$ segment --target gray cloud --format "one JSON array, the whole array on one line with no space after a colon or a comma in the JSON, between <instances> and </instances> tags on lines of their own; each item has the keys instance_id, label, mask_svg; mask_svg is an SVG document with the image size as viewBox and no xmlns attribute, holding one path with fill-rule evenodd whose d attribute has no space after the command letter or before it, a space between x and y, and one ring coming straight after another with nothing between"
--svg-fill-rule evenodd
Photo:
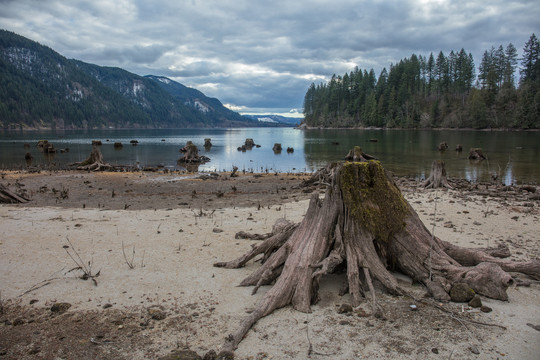
<instances>
[{"instance_id":1,"label":"gray cloud","mask_svg":"<svg viewBox=\"0 0 540 360\"><path fill-rule=\"evenodd\" d=\"M152 2L137 0L108 1L60 0L0 1L0 27L28 37L50 47L68 57L107 66L119 66L141 75L151 74L168 76L188 86L192 86L226 103L243 108L245 112L268 111L286 111L301 107L305 92L310 83L329 79L334 74L343 74L357 66L362 69L374 68L376 72L414 53L425 55L464 48L473 54L478 65L484 50L512 42L520 52L531 33L539 33L540 4L533 1L426 0L382 1L359 1L335 0L254 2L247 0L159 0Z\"/></svg>"}]
</instances>

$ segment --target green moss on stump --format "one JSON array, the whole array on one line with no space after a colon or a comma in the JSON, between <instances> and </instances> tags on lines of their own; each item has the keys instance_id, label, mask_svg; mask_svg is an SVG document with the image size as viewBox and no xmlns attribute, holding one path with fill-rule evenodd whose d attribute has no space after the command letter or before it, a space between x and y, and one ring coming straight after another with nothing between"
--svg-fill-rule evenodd
<instances>
[{"instance_id":1,"label":"green moss on stump","mask_svg":"<svg viewBox=\"0 0 540 360\"><path fill-rule=\"evenodd\" d=\"M378 240L386 242L392 235L402 230L404 226L404 220L408 210L407 203L399 190L388 178L380 162L376 160L371 160L364 162L346 162L342 167L339 178L344 202L350 216L354 218Z\"/></svg>"}]
</instances>

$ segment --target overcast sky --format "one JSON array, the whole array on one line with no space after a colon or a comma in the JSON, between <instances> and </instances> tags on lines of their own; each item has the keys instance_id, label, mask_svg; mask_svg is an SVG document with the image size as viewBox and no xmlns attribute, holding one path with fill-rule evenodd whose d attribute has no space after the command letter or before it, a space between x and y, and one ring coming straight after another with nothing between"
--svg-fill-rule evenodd
<instances>
[{"instance_id":1,"label":"overcast sky","mask_svg":"<svg viewBox=\"0 0 540 360\"><path fill-rule=\"evenodd\" d=\"M540 0L513 1L509 0L409 0L381 1L232 0L0 0L0 28L12 31L48 46L66 57L106 66L117 66L140 75L162 75L199 90L242 113L287 113L302 112L303 97L310 84L328 80L334 74L341 75L357 66L361 69L374 69L377 75L385 67L415 53L420 55L464 49L473 54L477 67L480 62L482 53L494 46L514 44L520 56L525 43L533 32L540 36Z\"/></svg>"}]
</instances>

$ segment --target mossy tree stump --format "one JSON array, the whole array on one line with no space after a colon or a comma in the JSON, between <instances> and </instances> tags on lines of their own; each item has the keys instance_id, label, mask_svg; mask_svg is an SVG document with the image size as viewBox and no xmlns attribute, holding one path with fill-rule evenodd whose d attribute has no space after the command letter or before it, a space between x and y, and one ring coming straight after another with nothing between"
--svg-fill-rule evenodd
<instances>
[{"instance_id":1,"label":"mossy tree stump","mask_svg":"<svg viewBox=\"0 0 540 360\"><path fill-rule=\"evenodd\" d=\"M505 271L519 271L540 278L540 261L517 263L489 256L485 252L457 247L432 236L380 163L375 160L359 162L333 163L325 168L327 187L324 200L315 194L311 199L307 212L302 222L285 227L238 259L214 264L218 267L239 268L258 255L262 255L262 266L241 282L240 286L255 286L253 293L262 285L274 284L265 294L255 310L242 321L237 331L228 336L223 347L223 351L233 351L256 321L277 309L289 305L302 312L310 312L310 306L318 300L319 279L324 275L332 272L343 263L347 270L348 289L353 306L359 306L368 290L373 304L373 316L380 313L371 279L376 279L393 294L407 295L390 271L401 271L426 286L431 295L440 301L448 301L450 290L455 283L465 282L478 293L496 299L507 300L506 289L513 280Z\"/></svg>"}]
</instances>

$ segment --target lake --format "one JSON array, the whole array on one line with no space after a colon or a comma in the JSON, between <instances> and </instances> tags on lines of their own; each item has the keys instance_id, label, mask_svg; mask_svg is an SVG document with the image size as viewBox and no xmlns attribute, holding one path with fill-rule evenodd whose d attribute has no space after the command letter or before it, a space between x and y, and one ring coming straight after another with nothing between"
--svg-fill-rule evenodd
<instances>
[{"instance_id":1,"label":"lake","mask_svg":"<svg viewBox=\"0 0 540 360\"><path fill-rule=\"evenodd\" d=\"M398 175L406 175L422 179L428 176L432 161L436 159L444 159L449 177L459 177L474 181L490 180L492 174L497 174L499 180L506 184L517 183L540 183L540 132L473 131L455 130L361 130L357 129L329 130L302 130L291 128L242 128L238 129L184 129L116 130L0 132L0 169L27 167L24 156L27 151L33 155L32 165L45 168L51 166L63 169L70 163L85 160L90 154L92 140L102 140L101 150L105 161L116 165L153 166L164 166L171 169L183 168L176 162L182 155L178 150L190 140L199 147L199 153L209 157L211 161L199 167L199 171L230 171L234 165L241 170L260 172L313 172L329 162L342 159L353 146L358 145L367 153L378 158L387 169ZM35 146L40 139L48 139L57 149L69 148L69 152L46 156ZM480 162L468 161L469 148L480 147L489 160ZM242 152L236 149L244 143L246 138L251 138L261 147ZM449 149L443 153L437 150L438 144L444 141L448 143ZM274 143L281 143L283 150L280 154L274 154L272 150ZM209 150L204 150L204 138L210 138L213 145ZM114 148L113 142L122 142L124 146L119 150ZM463 145L463 152L459 153L454 150L457 144ZM138 146L130 146L130 140L138 140ZM287 147L294 147L294 153L287 153ZM24 144L31 144L29 149L24 149Z\"/></svg>"}]
</instances>

